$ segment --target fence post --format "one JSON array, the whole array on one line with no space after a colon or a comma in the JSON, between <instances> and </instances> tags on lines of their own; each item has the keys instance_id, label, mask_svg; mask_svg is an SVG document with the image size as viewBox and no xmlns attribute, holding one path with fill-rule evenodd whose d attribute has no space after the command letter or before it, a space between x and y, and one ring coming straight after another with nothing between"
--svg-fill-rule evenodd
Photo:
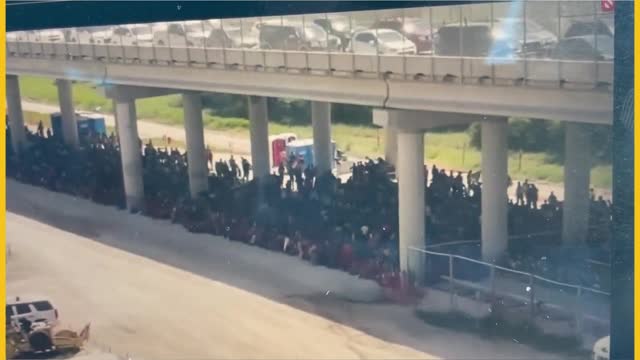
<instances>
[{"instance_id":1,"label":"fence post","mask_svg":"<svg viewBox=\"0 0 640 360\"><path fill-rule=\"evenodd\" d=\"M581 305L582 287L578 285L577 289L576 298L575 310L576 314L575 313L576 319L576 334L579 338L580 336L582 325L582 310Z\"/></svg>"},{"instance_id":2,"label":"fence post","mask_svg":"<svg viewBox=\"0 0 640 360\"><path fill-rule=\"evenodd\" d=\"M529 292L530 312L530 316L532 324L535 319L535 304L534 283L534 276L533 274L529 274Z\"/></svg>"},{"instance_id":3,"label":"fence post","mask_svg":"<svg viewBox=\"0 0 640 360\"><path fill-rule=\"evenodd\" d=\"M448 256L449 260L449 284L450 300L450 304L453 309L454 303L454 280L453 275L454 277L453 270L453 257L454 256L450 255Z\"/></svg>"},{"instance_id":4,"label":"fence post","mask_svg":"<svg viewBox=\"0 0 640 360\"><path fill-rule=\"evenodd\" d=\"M495 265L493 264L491 264L490 269L490 284L491 296L492 302L495 297Z\"/></svg>"}]
</instances>

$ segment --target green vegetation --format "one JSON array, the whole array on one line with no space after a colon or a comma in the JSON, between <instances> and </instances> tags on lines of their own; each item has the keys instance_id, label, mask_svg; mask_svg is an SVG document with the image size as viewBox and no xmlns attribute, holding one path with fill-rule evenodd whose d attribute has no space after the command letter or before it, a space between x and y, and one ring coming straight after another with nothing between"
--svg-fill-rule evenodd
<instances>
[{"instance_id":1,"label":"green vegetation","mask_svg":"<svg viewBox=\"0 0 640 360\"><path fill-rule=\"evenodd\" d=\"M522 144L519 148L511 149L509 156L509 172L513 178L526 178L540 181L563 182L562 154L548 150L562 148L563 128L559 128L557 123L533 121L522 119L514 119L509 141L511 145ZM367 156L372 157L383 156L385 131L372 126L369 117L368 124L361 120L371 110L361 107L344 105L334 106L332 135L339 148L354 156L362 157ZM440 167L464 170L472 169L476 171L480 169L479 133L477 125L468 129L431 132L425 138L425 157L428 164L435 163ZM247 136L249 125L246 115L246 99L242 96L223 94L205 96L204 103L207 108L203 121L207 129L223 131L233 136ZM308 116L308 102L270 99L270 116L269 133L274 134L292 132L303 138L311 137L312 133ZM180 126L184 118L179 94L137 100L138 117L169 125ZM112 112L112 101L104 98L96 85L88 83L74 83L74 98L77 109L104 112ZM610 151L606 152L609 134L602 135L599 129L598 135L594 135L594 147L598 153L594 154L601 161L592 170L592 185L596 187L611 187L612 169L610 161ZM21 76L21 92L25 98L40 102L57 103L57 91L53 80L26 76ZM212 146L213 149L228 151L224 146ZM356 121L347 121L355 117ZM547 144L545 149L541 144Z\"/></svg>"}]
</instances>

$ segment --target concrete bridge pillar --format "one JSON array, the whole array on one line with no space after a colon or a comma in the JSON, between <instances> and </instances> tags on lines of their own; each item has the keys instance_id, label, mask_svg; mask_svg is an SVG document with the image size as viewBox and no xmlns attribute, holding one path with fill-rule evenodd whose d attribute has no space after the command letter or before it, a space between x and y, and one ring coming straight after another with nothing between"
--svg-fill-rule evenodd
<instances>
[{"instance_id":1,"label":"concrete bridge pillar","mask_svg":"<svg viewBox=\"0 0 640 360\"><path fill-rule=\"evenodd\" d=\"M385 127L385 161L395 166L396 165L398 148L397 150L397 134L396 130L390 127Z\"/></svg>"},{"instance_id":2,"label":"concrete bridge pillar","mask_svg":"<svg viewBox=\"0 0 640 360\"><path fill-rule=\"evenodd\" d=\"M424 258L420 252L409 250L409 247L423 249L425 244L425 184L423 167L424 163L424 133L420 130L414 131L398 131L397 135L398 145L398 159L396 169L396 173L398 181L399 220L400 264L401 271L409 273L417 282L421 282L425 277Z\"/></svg>"},{"instance_id":3,"label":"concrete bridge pillar","mask_svg":"<svg viewBox=\"0 0 640 360\"><path fill-rule=\"evenodd\" d=\"M586 128L585 124L569 122L565 124L565 154L564 177L564 200L563 207L562 240L563 244L567 245L583 243L586 240L588 231L588 223L590 203L589 189L590 183L590 171L591 167L590 158L590 144L589 133Z\"/></svg>"},{"instance_id":4,"label":"concrete bridge pillar","mask_svg":"<svg viewBox=\"0 0 640 360\"><path fill-rule=\"evenodd\" d=\"M507 251L508 239L507 217L508 205L508 156L507 139L508 123L506 118L484 119L481 124L482 152L481 175L482 180L481 213L481 236L482 256L483 260L491 262L495 261Z\"/></svg>"},{"instance_id":5,"label":"concrete bridge pillar","mask_svg":"<svg viewBox=\"0 0 640 360\"><path fill-rule=\"evenodd\" d=\"M199 93L188 92L182 94L184 114L186 139L188 170L190 195L194 198L200 194L208 191L208 173L207 158L204 139L204 134L202 114L202 99Z\"/></svg>"},{"instance_id":6,"label":"concrete bridge pillar","mask_svg":"<svg viewBox=\"0 0 640 360\"><path fill-rule=\"evenodd\" d=\"M313 132L313 141L314 161L317 172L318 175L332 170L332 164L334 160L334 155L332 151L331 132L331 103L325 102L311 101L311 112Z\"/></svg>"},{"instance_id":7,"label":"concrete bridge pillar","mask_svg":"<svg viewBox=\"0 0 640 360\"><path fill-rule=\"evenodd\" d=\"M56 82L62 122L62 138L66 144L75 147L79 146L79 141L77 125L72 95L72 82L69 80L61 79L57 79Z\"/></svg>"},{"instance_id":8,"label":"concrete bridge pillar","mask_svg":"<svg viewBox=\"0 0 640 360\"><path fill-rule=\"evenodd\" d=\"M11 138L13 149L17 154L26 141L26 136L24 128L24 122L21 104L21 99L18 76L14 75L6 75L6 90L7 112L9 120L9 125L11 132Z\"/></svg>"},{"instance_id":9,"label":"concrete bridge pillar","mask_svg":"<svg viewBox=\"0 0 640 360\"><path fill-rule=\"evenodd\" d=\"M253 178L261 178L270 174L270 169L268 129L268 121L267 98L259 96L249 96L248 100L249 104L250 134L251 150L253 173Z\"/></svg>"},{"instance_id":10,"label":"concrete bridge pillar","mask_svg":"<svg viewBox=\"0 0 640 360\"><path fill-rule=\"evenodd\" d=\"M135 99L116 99L115 115L118 120L117 123L122 164L124 188L126 199L126 205L129 210L143 210L144 202L143 168L142 165L142 150L138 134L136 114Z\"/></svg>"}]
</instances>

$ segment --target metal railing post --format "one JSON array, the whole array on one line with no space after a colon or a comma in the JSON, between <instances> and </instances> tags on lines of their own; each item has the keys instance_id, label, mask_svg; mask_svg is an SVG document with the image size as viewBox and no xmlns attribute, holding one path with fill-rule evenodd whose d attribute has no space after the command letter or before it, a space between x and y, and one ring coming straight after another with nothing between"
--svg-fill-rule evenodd
<instances>
[{"instance_id":1,"label":"metal railing post","mask_svg":"<svg viewBox=\"0 0 640 360\"><path fill-rule=\"evenodd\" d=\"M528 57L527 34L527 1L525 0L523 3L523 10L522 14L523 24L523 50L522 48L524 58L523 67L523 85L526 85L528 80Z\"/></svg>"},{"instance_id":2,"label":"metal railing post","mask_svg":"<svg viewBox=\"0 0 640 360\"><path fill-rule=\"evenodd\" d=\"M492 85L495 85L496 81L495 76L495 59L494 61L495 54L493 54L489 51L489 56L491 56L490 62L491 64L491 81ZM492 34L494 30L494 24L495 20L494 15L494 4L492 1L490 4L490 27Z\"/></svg>"},{"instance_id":3,"label":"metal railing post","mask_svg":"<svg viewBox=\"0 0 640 360\"><path fill-rule=\"evenodd\" d=\"M432 81L436 81L435 70L435 48L436 44L434 39L433 18L433 7L429 6L429 16L431 47L431 61L430 68Z\"/></svg>"},{"instance_id":4,"label":"metal railing post","mask_svg":"<svg viewBox=\"0 0 640 360\"><path fill-rule=\"evenodd\" d=\"M228 62L227 53L227 46L224 35L225 34L223 23L224 23L223 19L220 19L219 26L220 24L220 30L222 33L222 43L223 61L223 65L224 69L227 69Z\"/></svg>"},{"instance_id":5,"label":"metal railing post","mask_svg":"<svg viewBox=\"0 0 640 360\"><path fill-rule=\"evenodd\" d=\"M593 28L594 46L596 53L593 59L594 63L594 81L593 83L595 89L598 84L599 68L598 49L599 51L598 43L597 28L596 24L598 24L598 6L596 2L593 2L593 24L594 24Z\"/></svg>"},{"instance_id":6,"label":"metal railing post","mask_svg":"<svg viewBox=\"0 0 640 360\"><path fill-rule=\"evenodd\" d=\"M577 287L576 296L575 312L576 330L576 335L579 335L581 333L582 325L582 311L581 302L582 292L582 288L583 287L579 286Z\"/></svg>"},{"instance_id":7,"label":"metal railing post","mask_svg":"<svg viewBox=\"0 0 640 360\"><path fill-rule=\"evenodd\" d=\"M450 304L452 308L454 305L454 282L453 261L453 257L454 256L450 255L448 256L449 260L449 284L450 300Z\"/></svg>"},{"instance_id":8,"label":"metal railing post","mask_svg":"<svg viewBox=\"0 0 640 360\"><path fill-rule=\"evenodd\" d=\"M495 298L495 271L496 269L494 264L491 264L490 269L490 281L491 297L492 299Z\"/></svg>"},{"instance_id":9,"label":"metal railing post","mask_svg":"<svg viewBox=\"0 0 640 360\"><path fill-rule=\"evenodd\" d=\"M530 315L530 319L532 323L535 319L535 307L534 280L534 276L533 274L529 274L529 289Z\"/></svg>"},{"instance_id":10,"label":"metal railing post","mask_svg":"<svg viewBox=\"0 0 640 360\"><path fill-rule=\"evenodd\" d=\"M557 28L557 39L561 39L562 27L562 6L560 1L561 0L557 1L557 19L558 23ZM562 61L563 60L559 59L557 60L558 64L558 85L562 85L563 75L562 77L563 71L563 66Z\"/></svg>"},{"instance_id":11,"label":"metal railing post","mask_svg":"<svg viewBox=\"0 0 640 360\"><path fill-rule=\"evenodd\" d=\"M202 33L205 35L203 40L202 41L202 51L204 51L205 52L201 55L204 55L204 67L209 67L209 54L207 54L207 40L209 39L209 35L204 27L204 20L202 20L201 22L200 20L200 25L202 28ZM240 34L240 37L242 37L242 34Z\"/></svg>"}]
</instances>

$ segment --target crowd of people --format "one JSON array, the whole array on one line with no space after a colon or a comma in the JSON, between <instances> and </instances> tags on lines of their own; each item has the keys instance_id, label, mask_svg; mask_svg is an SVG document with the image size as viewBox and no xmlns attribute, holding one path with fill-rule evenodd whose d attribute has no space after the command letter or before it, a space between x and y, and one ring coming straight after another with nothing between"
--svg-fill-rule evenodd
<instances>
[{"instance_id":1,"label":"crowd of people","mask_svg":"<svg viewBox=\"0 0 640 360\"><path fill-rule=\"evenodd\" d=\"M209 191L194 198L189 195L187 154L175 149L162 148L140 142L143 163L144 207L136 210L154 218L165 219L181 224L191 232L207 233L300 257L314 264L341 269L394 287L399 282L398 206L397 185L390 175L394 167L382 159L367 159L353 164L351 177L344 182L330 172L320 173L293 155L278 166L274 173L258 181L250 177L251 164L243 157L238 165L235 159L213 161L210 154ZM84 139L79 149L72 149L40 126L34 134L26 128L28 144L20 153L20 161L9 145L7 149L7 174L20 181L87 198L100 203L125 208L125 202L119 146L116 137L102 135ZM447 172L434 166L425 167L426 234L425 245L467 239L479 239L482 187L478 177L473 173ZM522 256L541 244L558 246L561 221L561 204L553 193L539 206L536 186L526 181L516 186L516 202L509 201L509 234L518 237L510 242L511 257L504 262L515 267L522 266ZM590 225L599 231L590 232L590 240L594 245L607 244L611 205L600 198L592 201ZM532 238L526 235L541 232L558 235ZM10 131L7 127L7 144L11 144Z\"/></svg>"}]
</instances>

